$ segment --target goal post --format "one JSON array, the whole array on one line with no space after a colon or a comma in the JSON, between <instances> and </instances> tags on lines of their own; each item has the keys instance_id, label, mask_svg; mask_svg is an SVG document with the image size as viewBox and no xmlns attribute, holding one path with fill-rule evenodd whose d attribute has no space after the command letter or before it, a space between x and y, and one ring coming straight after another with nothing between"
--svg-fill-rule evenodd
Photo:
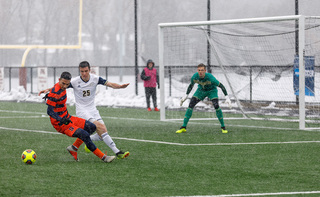
<instances>
[{"instance_id":1,"label":"goal post","mask_svg":"<svg viewBox=\"0 0 320 197\"><path fill-rule=\"evenodd\" d=\"M299 129L305 129L305 67L304 63L305 45L305 18L302 14L300 17L299 15L299 32L299 48L298 52L299 60Z\"/></svg>"},{"instance_id":2,"label":"goal post","mask_svg":"<svg viewBox=\"0 0 320 197\"><path fill-rule=\"evenodd\" d=\"M224 96L219 88L219 104L227 118L244 118L285 121L293 121L299 123L299 129L320 127L319 109L320 103L320 81L315 76L320 74L319 64L320 60L320 17L312 16L295 15L291 16L269 17L245 19L172 23L160 23L158 26L159 48L160 105L160 120L182 119L189 102L187 101L180 108L180 100L185 94L188 86L198 64L207 62L207 42L210 46L210 52L212 73L219 81L225 85L232 102L232 110L223 104ZM195 107L192 119L209 119L216 118L211 102L204 100ZM314 57L314 64L311 71L305 72L305 60L307 56ZM313 95L306 95L305 90L309 88L305 78L311 76ZM298 57L298 71L294 70L294 56ZM299 76L298 84L294 84L294 75ZM293 85L299 85L298 93L294 92ZM193 96L191 91L189 97Z\"/></svg>"}]
</instances>

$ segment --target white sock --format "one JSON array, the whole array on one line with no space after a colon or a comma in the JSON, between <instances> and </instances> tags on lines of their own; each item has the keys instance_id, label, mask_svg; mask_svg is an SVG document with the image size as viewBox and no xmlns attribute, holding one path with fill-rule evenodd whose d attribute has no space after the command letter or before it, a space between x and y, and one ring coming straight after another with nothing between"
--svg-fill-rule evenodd
<instances>
[{"instance_id":1,"label":"white sock","mask_svg":"<svg viewBox=\"0 0 320 197\"><path fill-rule=\"evenodd\" d=\"M98 134L96 133L90 136L90 137L92 141L102 141L102 140Z\"/></svg>"},{"instance_id":2,"label":"white sock","mask_svg":"<svg viewBox=\"0 0 320 197\"><path fill-rule=\"evenodd\" d=\"M117 149L116 145L111 138L107 132L102 134L102 139L105 143L106 144L111 148L114 153L117 153L121 150Z\"/></svg>"}]
</instances>

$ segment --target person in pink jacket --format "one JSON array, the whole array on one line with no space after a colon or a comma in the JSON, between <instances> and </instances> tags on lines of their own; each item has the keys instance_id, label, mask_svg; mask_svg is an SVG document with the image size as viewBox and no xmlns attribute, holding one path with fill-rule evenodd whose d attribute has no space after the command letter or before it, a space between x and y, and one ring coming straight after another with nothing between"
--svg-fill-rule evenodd
<instances>
[{"instance_id":1,"label":"person in pink jacket","mask_svg":"<svg viewBox=\"0 0 320 197\"><path fill-rule=\"evenodd\" d=\"M157 107L157 97L156 88L158 83L158 89L159 87L159 78L157 70L154 67L154 62L150 59L149 59L146 66L142 72L141 75L141 79L144 80L144 84L145 90L146 99L147 107L148 111L152 111L150 107L150 96L152 96L154 111L159 111L159 109Z\"/></svg>"}]
</instances>

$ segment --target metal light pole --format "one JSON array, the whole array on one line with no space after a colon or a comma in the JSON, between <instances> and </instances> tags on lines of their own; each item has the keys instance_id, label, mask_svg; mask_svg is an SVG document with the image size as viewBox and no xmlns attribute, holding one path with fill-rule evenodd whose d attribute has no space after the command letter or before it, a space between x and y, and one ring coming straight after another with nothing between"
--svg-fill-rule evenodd
<instances>
[{"instance_id":1,"label":"metal light pole","mask_svg":"<svg viewBox=\"0 0 320 197\"><path fill-rule=\"evenodd\" d=\"M137 96L138 94L138 72L139 74L138 67L138 43L137 26L137 21L138 23L137 16L137 0L134 0L134 12L135 18L134 16L135 23L134 21L135 25L134 27L135 35L135 92Z\"/></svg>"},{"instance_id":2,"label":"metal light pole","mask_svg":"<svg viewBox=\"0 0 320 197\"><path fill-rule=\"evenodd\" d=\"M207 39L207 60L208 72L211 73L212 73L211 66L211 50L209 41ZM210 7L210 0L207 0L207 21L210 21L210 17L211 19L210 14L211 14ZM210 31L210 27L208 24L207 29L208 37L210 38L211 33Z\"/></svg>"}]
</instances>

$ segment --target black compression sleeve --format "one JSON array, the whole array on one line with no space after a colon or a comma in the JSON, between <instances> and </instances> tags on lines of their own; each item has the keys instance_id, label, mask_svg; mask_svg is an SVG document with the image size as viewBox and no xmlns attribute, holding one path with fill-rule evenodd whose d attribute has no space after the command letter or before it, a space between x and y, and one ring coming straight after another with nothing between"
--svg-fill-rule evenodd
<instances>
[{"instance_id":1,"label":"black compression sleeve","mask_svg":"<svg viewBox=\"0 0 320 197\"><path fill-rule=\"evenodd\" d=\"M186 94L189 94L193 88L194 84L190 84L188 87Z\"/></svg>"},{"instance_id":2,"label":"black compression sleeve","mask_svg":"<svg viewBox=\"0 0 320 197\"><path fill-rule=\"evenodd\" d=\"M220 87L222 90L225 96L229 95L228 94L223 84L221 82L218 87Z\"/></svg>"}]
</instances>

